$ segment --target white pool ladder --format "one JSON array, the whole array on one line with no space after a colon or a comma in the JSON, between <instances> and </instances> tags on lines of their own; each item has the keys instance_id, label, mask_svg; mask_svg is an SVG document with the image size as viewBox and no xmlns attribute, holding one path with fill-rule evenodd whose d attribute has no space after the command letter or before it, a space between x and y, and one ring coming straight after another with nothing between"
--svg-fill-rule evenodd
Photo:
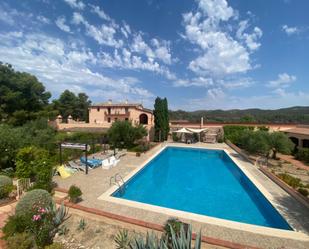
<instances>
[{"instance_id":1,"label":"white pool ladder","mask_svg":"<svg viewBox=\"0 0 309 249\"><path fill-rule=\"evenodd\" d=\"M125 191L126 188L125 183L122 176L118 173L114 174L116 175L110 177L110 186L114 185L118 186L119 192L121 196L124 195Z\"/></svg>"}]
</instances>

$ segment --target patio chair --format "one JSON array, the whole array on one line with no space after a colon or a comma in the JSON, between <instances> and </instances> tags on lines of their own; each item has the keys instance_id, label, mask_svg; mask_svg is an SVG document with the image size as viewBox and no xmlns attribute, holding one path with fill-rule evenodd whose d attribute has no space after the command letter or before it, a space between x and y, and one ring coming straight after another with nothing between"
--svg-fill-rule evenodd
<instances>
[{"instance_id":1,"label":"patio chair","mask_svg":"<svg viewBox=\"0 0 309 249\"><path fill-rule=\"evenodd\" d=\"M113 162L112 162L107 158L103 160L102 163L102 169L109 169L113 167Z\"/></svg>"},{"instance_id":2,"label":"patio chair","mask_svg":"<svg viewBox=\"0 0 309 249\"><path fill-rule=\"evenodd\" d=\"M85 166L77 164L77 163L73 161L69 161L68 163L69 167L73 168L74 169L80 170L81 171L85 171ZM91 169L90 166L89 168Z\"/></svg>"}]
</instances>

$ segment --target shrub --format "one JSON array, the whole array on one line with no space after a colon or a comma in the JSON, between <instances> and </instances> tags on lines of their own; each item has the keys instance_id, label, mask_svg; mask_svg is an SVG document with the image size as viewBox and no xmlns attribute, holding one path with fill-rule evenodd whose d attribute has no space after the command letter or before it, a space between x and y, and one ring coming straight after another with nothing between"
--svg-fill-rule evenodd
<instances>
[{"instance_id":1,"label":"shrub","mask_svg":"<svg viewBox=\"0 0 309 249\"><path fill-rule=\"evenodd\" d=\"M253 127L243 126L239 126L227 125L223 127L224 131L224 138L225 140L229 140L233 143L237 145L239 145L239 140L243 132L244 131L249 130L253 130Z\"/></svg>"},{"instance_id":2,"label":"shrub","mask_svg":"<svg viewBox=\"0 0 309 249\"><path fill-rule=\"evenodd\" d=\"M176 218L171 218L166 221L166 222L163 229L164 229L163 236L164 240L169 244L173 243L172 242L172 230L178 237L180 234L180 230L181 232L182 227L184 227L184 223L179 220Z\"/></svg>"},{"instance_id":3,"label":"shrub","mask_svg":"<svg viewBox=\"0 0 309 249\"><path fill-rule=\"evenodd\" d=\"M27 233L18 233L12 236L7 239L7 248L10 249L31 249L35 248L35 242L31 236Z\"/></svg>"},{"instance_id":4,"label":"shrub","mask_svg":"<svg viewBox=\"0 0 309 249\"><path fill-rule=\"evenodd\" d=\"M118 147L122 144L125 148L129 148L133 146L135 142L141 139L146 136L147 136L147 132L146 128L142 125L137 126L133 126L130 122L126 121L117 121L113 123L111 127L108 131L108 137L109 141L114 147Z\"/></svg>"},{"instance_id":5,"label":"shrub","mask_svg":"<svg viewBox=\"0 0 309 249\"><path fill-rule=\"evenodd\" d=\"M35 180L34 184L33 189L44 189L50 192L52 188L52 173L53 163L50 156L47 151L33 146L20 149L17 155L16 168L16 175L20 178L31 178Z\"/></svg>"},{"instance_id":6,"label":"shrub","mask_svg":"<svg viewBox=\"0 0 309 249\"><path fill-rule=\"evenodd\" d=\"M82 192L79 187L78 187L74 185L72 185L69 189L68 193L70 202L77 203L82 195Z\"/></svg>"},{"instance_id":7,"label":"shrub","mask_svg":"<svg viewBox=\"0 0 309 249\"><path fill-rule=\"evenodd\" d=\"M25 196L20 199L16 206L16 214L18 215L22 215L32 213L36 208L41 207L45 208L50 207L53 202L51 195L45 190L40 189L36 189L30 191L25 194Z\"/></svg>"},{"instance_id":8,"label":"shrub","mask_svg":"<svg viewBox=\"0 0 309 249\"><path fill-rule=\"evenodd\" d=\"M277 175L278 177L289 185L294 188L300 187L301 185L301 180L298 178L297 178L285 173L282 173Z\"/></svg>"},{"instance_id":9,"label":"shrub","mask_svg":"<svg viewBox=\"0 0 309 249\"><path fill-rule=\"evenodd\" d=\"M13 189L13 182L11 178L6 176L0 175L0 199L8 197L8 196Z\"/></svg>"},{"instance_id":10,"label":"shrub","mask_svg":"<svg viewBox=\"0 0 309 249\"><path fill-rule=\"evenodd\" d=\"M303 188L299 188L298 191L299 193L306 197L309 195L309 191L307 189Z\"/></svg>"},{"instance_id":11,"label":"shrub","mask_svg":"<svg viewBox=\"0 0 309 249\"><path fill-rule=\"evenodd\" d=\"M299 148L298 151L295 156L296 158L297 159L305 162L309 162L309 148Z\"/></svg>"},{"instance_id":12,"label":"shrub","mask_svg":"<svg viewBox=\"0 0 309 249\"><path fill-rule=\"evenodd\" d=\"M17 233L24 233L29 225L30 220L30 216L20 215L14 215L9 217L4 227L3 228L4 238L7 239Z\"/></svg>"}]
</instances>

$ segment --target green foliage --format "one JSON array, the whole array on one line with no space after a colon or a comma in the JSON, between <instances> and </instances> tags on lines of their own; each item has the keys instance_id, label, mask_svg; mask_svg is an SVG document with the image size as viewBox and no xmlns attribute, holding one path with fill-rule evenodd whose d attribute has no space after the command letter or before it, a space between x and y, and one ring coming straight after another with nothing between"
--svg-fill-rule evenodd
<instances>
[{"instance_id":1,"label":"green foliage","mask_svg":"<svg viewBox=\"0 0 309 249\"><path fill-rule=\"evenodd\" d=\"M297 160L298 160L302 161L307 162L309 163L309 148L299 148L295 156Z\"/></svg>"},{"instance_id":2,"label":"green foliage","mask_svg":"<svg viewBox=\"0 0 309 249\"><path fill-rule=\"evenodd\" d=\"M30 221L31 223L31 218L30 216L22 215L13 215L8 218L5 225L2 230L4 234L4 238L7 239L12 236L13 236L18 233L23 233L29 226Z\"/></svg>"},{"instance_id":3,"label":"green foliage","mask_svg":"<svg viewBox=\"0 0 309 249\"><path fill-rule=\"evenodd\" d=\"M282 173L277 175L278 177L289 185L294 188L300 187L302 186L301 181L301 179L297 178L285 173Z\"/></svg>"},{"instance_id":4,"label":"green foliage","mask_svg":"<svg viewBox=\"0 0 309 249\"><path fill-rule=\"evenodd\" d=\"M52 105L54 110L58 110L59 114L65 119L67 119L70 114L72 116L74 120L77 119L85 121L88 121L88 109L91 103L91 102L88 98L88 96L84 93L80 93L76 95L68 90L66 90L60 95L59 99L53 101Z\"/></svg>"},{"instance_id":5,"label":"green foliage","mask_svg":"<svg viewBox=\"0 0 309 249\"><path fill-rule=\"evenodd\" d=\"M16 160L16 173L17 177L22 178L31 178L35 180L33 188L44 189L51 192L52 186L52 174L53 166L54 162L51 160L50 156L46 150L41 149L31 146L29 147L25 147L19 150Z\"/></svg>"},{"instance_id":6,"label":"green foliage","mask_svg":"<svg viewBox=\"0 0 309 249\"><path fill-rule=\"evenodd\" d=\"M17 125L21 125L30 120L37 118L40 113L48 104L48 100L52 95L50 93L45 91L45 88L42 83L38 81L36 77L27 73L18 72L14 70L12 66L8 64L4 64L0 62L0 120L3 120L10 124Z\"/></svg>"},{"instance_id":7,"label":"green foliage","mask_svg":"<svg viewBox=\"0 0 309 249\"><path fill-rule=\"evenodd\" d=\"M31 213L32 213L39 207L48 208L53 202L51 195L45 190L40 189L36 189L28 192L23 196L17 204L16 207L16 214L19 215L25 215Z\"/></svg>"},{"instance_id":8,"label":"green foliage","mask_svg":"<svg viewBox=\"0 0 309 249\"><path fill-rule=\"evenodd\" d=\"M108 131L108 135L109 143L113 145L115 147L120 147L124 146L126 148L130 148L139 140L143 138L147 135L147 130L141 125L134 127L130 122L126 121L117 121L113 123L111 127Z\"/></svg>"},{"instance_id":9,"label":"green foliage","mask_svg":"<svg viewBox=\"0 0 309 249\"><path fill-rule=\"evenodd\" d=\"M257 130L264 131L268 132L269 130L270 129L266 126L258 126L257 128L259 129Z\"/></svg>"},{"instance_id":10,"label":"green foliage","mask_svg":"<svg viewBox=\"0 0 309 249\"><path fill-rule=\"evenodd\" d=\"M73 185L71 186L70 187L68 193L70 202L77 203L81 196L82 196L82 192L79 187L75 186L77 185Z\"/></svg>"},{"instance_id":11,"label":"green foliage","mask_svg":"<svg viewBox=\"0 0 309 249\"><path fill-rule=\"evenodd\" d=\"M36 203L30 211L24 212L21 215L20 212L9 218L3 229L4 234L4 238L8 240L18 234L29 232L32 236L35 243L39 248L43 248L44 246L52 244L55 234L59 231L59 227L68 217L68 212L63 203L58 209L54 203L52 203L47 207L43 205Z\"/></svg>"},{"instance_id":12,"label":"green foliage","mask_svg":"<svg viewBox=\"0 0 309 249\"><path fill-rule=\"evenodd\" d=\"M246 121L242 118L248 116L253 117L256 122L261 124L278 123L291 123L293 124L298 123L305 124L309 124L309 106L300 107L302 106L294 106L296 107L285 108L274 110L249 109L245 110L207 110L202 110L190 112L184 111L183 110L171 111L169 113L169 118L172 120L187 120L191 122L199 123L201 118L202 117L206 118L207 122L235 123L239 123L242 121Z\"/></svg>"},{"instance_id":13,"label":"green foliage","mask_svg":"<svg viewBox=\"0 0 309 249\"><path fill-rule=\"evenodd\" d=\"M8 196L13 189L13 182L11 178L6 176L0 175L0 199L8 197Z\"/></svg>"},{"instance_id":14,"label":"green foliage","mask_svg":"<svg viewBox=\"0 0 309 249\"><path fill-rule=\"evenodd\" d=\"M249 114L246 115L240 118L240 122L243 123L255 123L256 121L254 117L255 116L253 116Z\"/></svg>"},{"instance_id":15,"label":"green foliage","mask_svg":"<svg viewBox=\"0 0 309 249\"><path fill-rule=\"evenodd\" d=\"M163 231L164 229L163 236L164 240L170 245L172 242L172 230L178 237L180 234L181 229L184 225L181 221L176 218L172 218L168 219L164 225Z\"/></svg>"},{"instance_id":16,"label":"green foliage","mask_svg":"<svg viewBox=\"0 0 309 249\"><path fill-rule=\"evenodd\" d=\"M14 235L8 238L6 242L7 246L7 249L31 249L35 248L35 242L32 237L29 233L24 232L22 233L17 233Z\"/></svg>"},{"instance_id":17,"label":"green foliage","mask_svg":"<svg viewBox=\"0 0 309 249\"><path fill-rule=\"evenodd\" d=\"M303 188L299 188L298 191L299 193L306 197L309 195L309 191L307 189Z\"/></svg>"},{"instance_id":18,"label":"green foliage","mask_svg":"<svg viewBox=\"0 0 309 249\"><path fill-rule=\"evenodd\" d=\"M241 126L232 126L226 125L228 126L224 126L224 137L229 140L233 143L251 153L257 153L264 154L268 156L270 149L273 153L273 158L276 159L276 153L279 152L285 154L289 154L292 152L294 145L290 140L284 133L280 132L268 132L263 129L259 129L256 131L253 130L253 127Z\"/></svg>"},{"instance_id":19,"label":"green foliage","mask_svg":"<svg viewBox=\"0 0 309 249\"><path fill-rule=\"evenodd\" d=\"M154 118L155 128L154 126L155 134L155 141L166 141L168 137L169 129L169 120L168 107L168 103L166 98L162 99L158 97L157 97L155 101L153 114L155 119Z\"/></svg>"},{"instance_id":20,"label":"green foliage","mask_svg":"<svg viewBox=\"0 0 309 249\"><path fill-rule=\"evenodd\" d=\"M6 125L0 125L0 168L3 169L11 167L14 168L15 166L16 156L18 152L21 148L29 146L33 146L51 151L55 151L57 147L54 140L56 131L48 125L46 119L39 119L34 121L29 122L20 127L14 127Z\"/></svg>"},{"instance_id":21,"label":"green foliage","mask_svg":"<svg viewBox=\"0 0 309 249\"><path fill-rule=\"evenodd\" d=\"M123 230L119 230L119 231L116 235L114 239L114 241L116 244L116 249L130 249L130 247L131 239L128 233L128 230L124 229Z\"/></svg>"},{"instance_id":22,"label":"green foliage","mask_svg":"<svg viewBox=\"0 0 309 249\"><path fill-rule=\"evenodd\" d=\"M262 131L261 131L244 130L238 139L238 145L246 150L251 153L257 153L266 154L270 151L270 147L268 143L268 132Z\"/></svg>"},{"instance_id":23,"label":"green foliage","mask_svg":"<svg viewBox=\"0 0 309 249\"><path fill-rule=\"evenodd\" d=\"M78 226L78 230L80 230L84 231L86 227L87 224L85 220L83 219L82 218L79 222Z\"/></svg>"},{"instance_id":24,"label":"green foliage","mask_svg":"<svg viewBox=\"0 0 309 249\"><path fill-rule=\"evenodd\" d=\"M267 133L269 134L268 139L268 143L270 147L273 152L273 158L276 159L276 153L279 152L285 154L290 154L292 151L294 147L294 145L293 143L284 133L280 132L273 132L271 133Z\"/></svg>"},{"instance_id":25,"label":"green foliage","mask_svg":"<svg viewBox=\"0 0 309 249\"><path fill-rule=\"evenodd\" d=\"M223 127L224 131L224 138L225 140L229 140L233 143L237 145L240 143L240 138L244 131L253 130L253 127L245 126L227 125L226 125Z\"/></svg>"}]
</instances>

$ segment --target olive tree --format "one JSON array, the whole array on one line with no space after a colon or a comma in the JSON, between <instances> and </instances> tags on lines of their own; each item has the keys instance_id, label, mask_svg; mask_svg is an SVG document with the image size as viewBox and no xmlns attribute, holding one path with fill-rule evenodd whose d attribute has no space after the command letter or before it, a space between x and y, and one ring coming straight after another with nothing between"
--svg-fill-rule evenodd
<instances>
[{"instance_id":1,"label":"olive tree","mask_svg":"<svg viewBox=\"0 0 309 249\"><path fill-rule=\"evenodd\" d=\"M271 132L273 133L269 133L268 139L268 143L271 151L272 151L272 155L273 159L276 159L277 157L277 152L285 154L290 154L293 149L294 146L292 142L284 133L280 132Z\"/></svg>"}]
</instances>

